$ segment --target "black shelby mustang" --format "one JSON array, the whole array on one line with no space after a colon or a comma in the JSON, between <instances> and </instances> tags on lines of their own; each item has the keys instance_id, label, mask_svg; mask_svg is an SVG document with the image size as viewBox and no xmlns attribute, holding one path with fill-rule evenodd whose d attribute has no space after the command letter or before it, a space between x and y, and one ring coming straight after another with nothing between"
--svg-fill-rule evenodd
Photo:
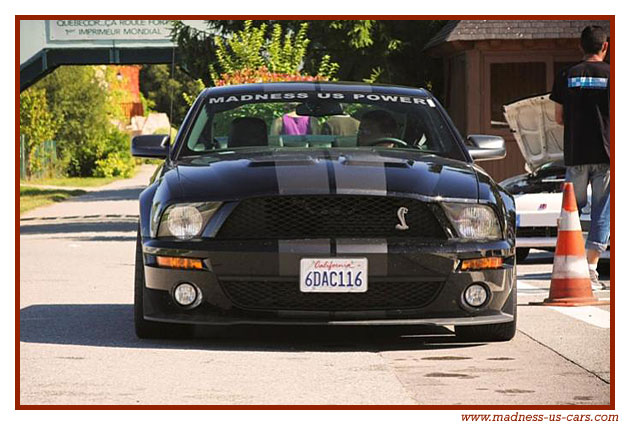
<instances>
[{"instance_id":1,"label":"black shelby mustang","mask_svg":"<svg viewBox=\"0 0 630 425\"><path fill-rule=\"evenodd\" d=\"M138 337L163 337L198 324L417 324L454 325L458 337L469 340L511 340L516 328L515 209L512 196L495 183L473 160L502 158L505 154L504 141L500 137L475 135L463 140L437 100L427 90L353 83L299 83L245 84L202 91L186 117L172 146L167 136L138 136L132 140L133 155L165 159L140 197L140 222L136 253L135 322Z\"/></svg>"}]
</instances>

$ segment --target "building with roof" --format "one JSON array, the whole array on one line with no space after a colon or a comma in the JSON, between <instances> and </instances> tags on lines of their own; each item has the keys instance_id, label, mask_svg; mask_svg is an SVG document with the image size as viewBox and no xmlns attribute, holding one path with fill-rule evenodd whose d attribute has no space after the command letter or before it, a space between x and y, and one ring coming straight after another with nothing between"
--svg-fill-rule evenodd
<instances>
[{"instance_id":1,"label":"building with roof","mask_svg":"<svg viewBox=\"0 0 630 425\"><path fill-rule=\"evenodd\" d=\"M606 20L454 20L448 22L424 47L430 56L443 58L445 78L444 92L442 96L446 107L462 135L473 134L493 134L503 136L507 143L507 156L503 160L484 162L482 167L499 180L523 172L524 161L504 119L502 106L518 99L551 91L555 75L563 68L579 61L582 56L579 45L579 39L582 29L588 25L601 25L610 35L610 21Z\"/></svg>"}]
</instances>

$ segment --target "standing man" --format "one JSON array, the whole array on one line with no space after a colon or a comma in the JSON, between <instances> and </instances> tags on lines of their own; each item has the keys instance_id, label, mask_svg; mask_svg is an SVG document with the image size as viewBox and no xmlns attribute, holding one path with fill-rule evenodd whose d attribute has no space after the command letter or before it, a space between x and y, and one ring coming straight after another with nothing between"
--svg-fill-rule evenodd
<instances>
[{"instance_id":1,"label":"standing man","mask_svg":"<svg viewBox=\"0 0 630 425\"><path fill-rule=\"evenodd\" d=\"M581 62L560 72L555 79L550 99L556 102L555 120L564 127L564 162L567 167L566 180L573 183L578 206L581 211L587 204L587 185L591 183L591 224L586 243L586 253L593 290L607 289L598 279L597 264L600 256L607 248L610 232L610 181L609 134L610 76L609 65L604 62L608 47L607 35L601 26L588 26L581 33L581 46L584 56Z\"/></svg>"}]
</instances>

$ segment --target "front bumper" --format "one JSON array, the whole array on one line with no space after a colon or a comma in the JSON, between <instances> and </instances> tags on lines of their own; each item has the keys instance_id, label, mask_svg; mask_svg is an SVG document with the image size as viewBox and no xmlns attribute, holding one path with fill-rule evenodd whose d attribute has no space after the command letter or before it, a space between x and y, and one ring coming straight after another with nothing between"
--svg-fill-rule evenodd
<instances>
[{"instance_id":1,"label":"front bumper","mask_svg":"<svg viewBox=\"0 0 630 425\"><path fill-rule=\"evenodd\" d=\"M145 320L174 323L224 325L250 324L319 325L477 325L509 322L513 320L516 280L516 273L513 265L514 245L506 241L481 243L392 241L360 239L350 240L248 241L231 242L207 240L195 242L168 241L148 239L143 242L145 281L143 310ZM388 288L398 286L426 292L428 285L436 289L416 304L404 302L405 293L400 296L403 305L399 306L380 298L374 305L353 302L359 294L326 294L321 304L304 301L303 297L322 294L299 294L299 260L303 257L367 257L369 266L369 290L380 288L386 299ZM183 308L173 301L172 291L179 282L191 282L201 290L203 301L193 309ZM156 267L154 259L156 255L202 258L206 270L181 270ZM461 260L497 255L505 259L501 269L477 271L459 271ZM472 308L463 301L462 293L473 282L482 282L489 291L489 300L480 308ZM264 304L266 284L292 288L286 296L297 304L285 305L280 302ZM228 282L251 285L258 295L244 301L228 286ZM337 305L329 296L345 298L346 304Z\"/></svg>"}]
</instances>

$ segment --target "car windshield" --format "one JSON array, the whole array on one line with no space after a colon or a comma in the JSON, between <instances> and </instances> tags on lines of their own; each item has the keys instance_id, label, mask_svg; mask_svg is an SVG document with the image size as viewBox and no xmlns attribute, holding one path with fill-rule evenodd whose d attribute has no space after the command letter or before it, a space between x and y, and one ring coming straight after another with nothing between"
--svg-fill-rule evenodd
<instances>
[{"instance_id":1,"label":"car windshield","mask_svg":"<svg viewBox=\"0 0 630 425\"><path fill-rule=\"evenodd\" d=\"M258 148L292 149L301 148L370 148L374 147L404 149L450 157L460 160L464 157L446 121L433 100L425 96L410 96L356 92L261 92L255 93L207 96L204 100L180 152L180 156L197 156L219 151Z\"/></svg>"}]
</instances>

